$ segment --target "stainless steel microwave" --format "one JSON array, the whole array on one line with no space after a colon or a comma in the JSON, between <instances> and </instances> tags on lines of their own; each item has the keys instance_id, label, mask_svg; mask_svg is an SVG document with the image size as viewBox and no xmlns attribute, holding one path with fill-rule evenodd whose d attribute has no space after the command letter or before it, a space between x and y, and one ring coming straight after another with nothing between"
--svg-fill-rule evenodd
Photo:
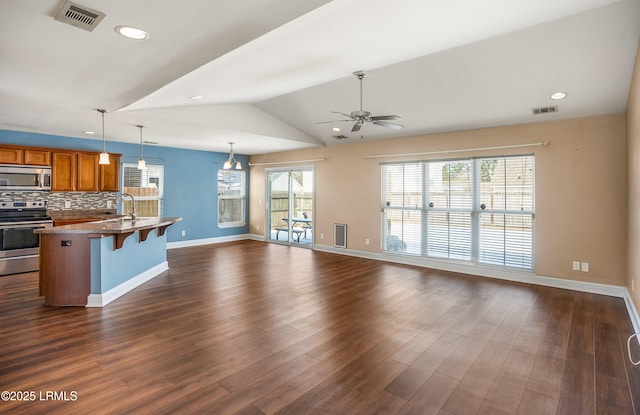
<instances>
[{"instance_id":1,"label":"stainless steel microwave","mask_svg":"<svg viewBox=\"0 0 640 415\"><path fill-rule=\"evenodd\" d=\"M0 191L46 191L51 190L51 167L47 166L8 165L0 165Z\"/></svg>"}]
</instances>

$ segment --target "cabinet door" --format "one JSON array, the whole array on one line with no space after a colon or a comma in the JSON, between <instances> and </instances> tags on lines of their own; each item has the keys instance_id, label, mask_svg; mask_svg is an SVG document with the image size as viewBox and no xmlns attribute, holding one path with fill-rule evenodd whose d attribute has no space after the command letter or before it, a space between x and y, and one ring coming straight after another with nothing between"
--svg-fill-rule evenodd
<instances>
[{"instance_id":1,"label":"cabinet door","mask_svg":"<svg viewBox=\"0 0 640 415\"><path fill-rule=\"evenodd\" d=\"M51 152L44 150L34 150L24 149L24 164L29 165L40 165L47 166L51 165Z\"/></svg>"},{"instance_id":2,"label":"cabinet door","mask_svg":"<svg viewBox=\"0 0 640 415\"><path fill-rule=\"evenodd\" d=\"M23 150L18 148L10 148L0 147L0 164L23 164Z\"/></svg>"},{"instance_id":3,"label":"cabinet door","mask_svg":"<svg viewBox=\"0 0 640 415\"><path fill-rule=\"evenodd\" d=\"M99 191L105 191L116 192L120 191L119 175L120 169L120 156L111 154L110 157L110 165L100 165L100 186Z\"/></svg>"},{"instance_id":4,"label":"cabinet door","mask_svg":"<svg viewBox=\"0 0 640 415\"><path fill-rule=\"evenodd\" d=\"M75 155L74 153L66 152L54 152L52 155L52 191L74 191L76 182Z\"/></svg>"},{"instance_id":5,"label":"cabinet door","mask_svg":"<svg viewBox=\"0 0 640 415\"><path fill-rule=\"evenodd\" d=\"M98 191L99 160L99 154L90 154L78 153L76 158L77 166L77 183L76 190L81 191Z\"/></svg>"}]
</instances>

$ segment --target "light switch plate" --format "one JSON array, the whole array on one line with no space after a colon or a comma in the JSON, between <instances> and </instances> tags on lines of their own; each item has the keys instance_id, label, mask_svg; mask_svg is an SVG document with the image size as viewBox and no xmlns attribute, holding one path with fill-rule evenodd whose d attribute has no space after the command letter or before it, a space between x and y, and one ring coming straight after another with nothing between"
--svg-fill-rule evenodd
<instances>
[{"instance_id":1,"label":"light switch plate","mask_svg":"<svg viewBox=\"0 0 640 415\"><path fill-rule=\"evenodd\" d=\"M589 272L589 263L585 262L582 262L581 265L581 271L584 272Z\"/></svg>"}]
</instances>

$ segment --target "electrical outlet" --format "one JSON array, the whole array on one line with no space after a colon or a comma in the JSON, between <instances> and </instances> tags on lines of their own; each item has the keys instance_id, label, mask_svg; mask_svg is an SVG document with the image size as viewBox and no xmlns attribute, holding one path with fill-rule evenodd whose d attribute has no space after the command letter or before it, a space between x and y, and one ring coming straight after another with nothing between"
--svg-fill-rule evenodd
<instances>
[{"instance_id":1,"label":"electrical outlet","mask_svg":"<svg viewBox=\"0 0 640 415\"><path fill-rule=\"evenodd\" d=\"M581 265L581 271L584 272L589 272L589 263L585 262L582 262Z\"/></svg>"},{"instance_id":2,"label":"electrical outlet","mask_svg":"<svg viewBox=\"0 0 640 415\"><path fill-rule=\"evenodd\" d=\"M258 225L256 225L256 230L260 231L258 230L260 230L260 226Z\"/></svg>"},{"instance_id":3,"label":"electrical outlet","mask_svg":"<svg viewBox=\"0 0 640 415\"><path fill-rule=\"evenodd\" d=\"M371 239L367 238L365 240L365 245L368 245L366 246L370 245L370 240Z\"/></svg>"},{"instance_id":4,"label":"electrical outlet","mask_svg":"<svg viewBox=\"0 0 640 415\"><path fill-rule=\"evenodd\" d=\"M65 202L64 200L64 208L68 209L71 208L71 201L66 200Z\"/></svg>"},{"instance_id":5,"label":"electrical outlet","mask_svg":"<svg viewBox=\"0 0 640 415\"><path fill-rule=\"evenodd\" d=\"M580 271L580 262L578 261L574 261L573 264L573 270L576 271Z\"/></svg>"},{"instance_id":6,"label":"electrical outlet","mask_svg":"<svg viewBox=\"0 0 640 415\"><path fill-rule=\"evenodd\" d=\"M186 232L187 231L183 230L182 229L181 236L186 236Z\"/></svg>"},{"instance_id":7,"label":"electrical outlet","mask_svg":"<svg viewBox=\"0 0 640 415\"><path fill-rule=\"evenodd\" d=\"M113 201L109 200L107 202L107 208L112 208L112 202Z\"/></svg>"},{"instance_id":8,"label":"electrical outlet","mask_svg":"<svg viewBox=\"0 0 640 415\"><path fill-rule=\"evenodd\" d=\"M320 235L320 239L323 240L324 238L324 233L321 233Z\"/></svg>"}]
</instances>

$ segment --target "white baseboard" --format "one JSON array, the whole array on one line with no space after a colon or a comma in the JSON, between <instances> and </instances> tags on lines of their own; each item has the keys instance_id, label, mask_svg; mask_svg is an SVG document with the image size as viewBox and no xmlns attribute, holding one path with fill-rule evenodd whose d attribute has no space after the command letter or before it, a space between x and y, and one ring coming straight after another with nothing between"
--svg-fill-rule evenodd
<instances>
[{"instance_id":1,"label":"white baseboard","mask_svg":"<svg viewBox=\"0 0 640 415\"><path fill-rule=\"evenodd\" d=\"M167 260L151 268L102 294L89 294L86 307L103 307L123 295L146 282L152 279L161 273L169 269Z\"/></svg>"},{"instance_id":2,"label":"white baseboard","mask_svg":"<svg viewBox=\"0 0 640 415\"><path fill-rule=\"evenodd\" d=\"M234 235L222 237L208 238L192 240L185 241L171 242L167 242L167 249L181 248L186 247L198 246L212 244L250 239L251 239L249 234L242 234L238 235Z\"/></svg>"}]
</instances>

